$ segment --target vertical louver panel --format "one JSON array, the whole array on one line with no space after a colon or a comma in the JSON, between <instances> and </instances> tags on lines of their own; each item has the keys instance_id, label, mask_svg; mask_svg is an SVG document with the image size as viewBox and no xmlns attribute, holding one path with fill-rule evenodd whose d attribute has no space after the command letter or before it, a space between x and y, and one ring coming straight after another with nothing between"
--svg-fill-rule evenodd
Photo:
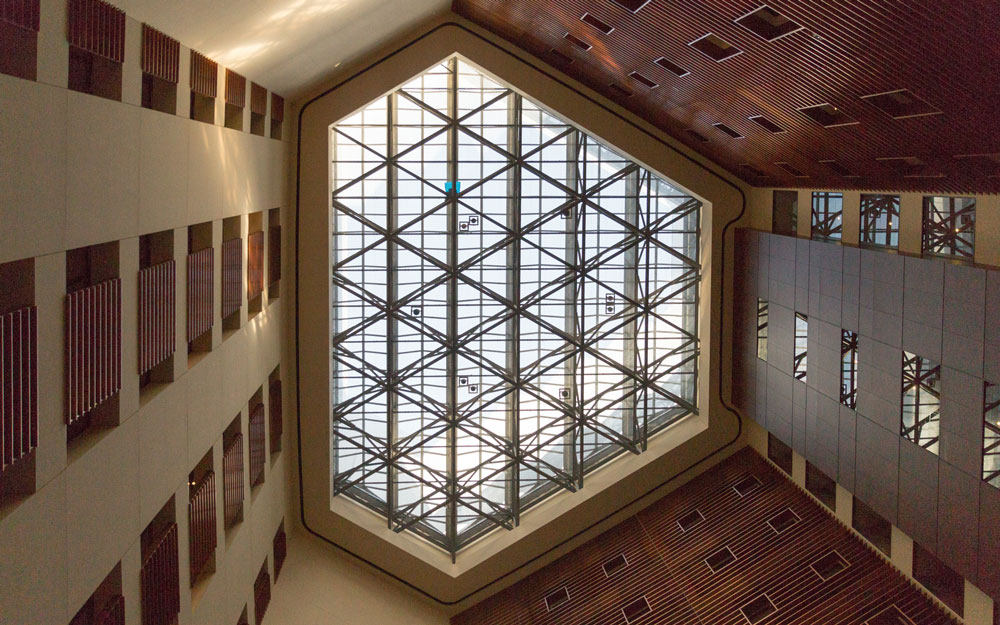
<instances>
[{"instance_id":1,"label":"vertical louver panel","mask_svg":"<svg viewBox=\"0 0 1000 625\"><path fill-rule=\"evenodd\" d=\"M177 523L173 523L160 539L158 543L142 564L140 577L141 589L142 625L173 625L176 621L180 606Z\"/></svg>"},{"instance_id":2,"label":"vertical louver panel","mask_svg":"<svg viewBox=\"0 0 1000 625\"><path fill-rule=\"evenodd\" d=\"M225 318L238 310L242 304L242 284L243 280L242 267L242 239L238 238L222 242L222 317Z\"/></svg>"},{"instance_id":3,"label":"vertical louver panel","mask_svg":"<svg viewBox=\"0 0 1000 625\"><path fill-rule=\"evenodd\" d=\"M142 32L142 52L141 59L142 71L148 74L176 84L179 78L180 45L178 41L143 23Z\"/></svg>"},{"instance_id":4,"label":"vertical louver panel","mask_svg":"<svg viewBox=\"0 0 1000 625\"><path fill-rule=\"evenodd\" d=\"M251 83L251 112L260 115L265 115L267 106L267 90L262 86L255 83Z\"/></svg>"},{"instance_id":5,"label":"vertical louver panel","mask_svg":"<svg viewBox=\"0 0 1000 625\"><path fill-rule=\"evenodd\" d=\"M241 108L245 107L246 91L246 77L226 68L225 101L228 103Z\"/></svg>"},{"instance_id":6,"label":"vertical louver panel","mask_svg":"<svg viewBox=\"0 0 1000 625\"><path fill-rule=\"evenodd\" d=\"M95 625L125 625L124 597L118 594L100 611L94 620Z\"/></svg>"},{"instance_id":7,"label":"vertical louver panel","mask_svg":"<svg viewBox=\"0 0 1000 625\"><path fill-rule=\"evenodd\" d=\"M190 86L191 90L204 96L211 97L216 97L218 84L218 64L192 49L191 53L190 72Z\"/></svg>"},{"instance_id":8,"label":"vertical louver panel","mask_svg":"<svg viewBox=\"0 0 1000 625\"><path fill-rule=\"evenodd\" d=\"M40 15L39 0L0 0L0 20L7 22L28 30L39 31L40 25Z\"/></svg>"},{"instance_id":9,"label":"vertical louver panel","mask_svg":"<svg viewBox=\"0 0 1000 625\"><path fill-rule=\"evenodd\" d=\"M67 295L66 316L66 423L72 423L117 393L121 386L120 354L121 302L120 279L114 278Z\"/></svg>"},{"instance_id":10,"label":"vertical louver panel","mask_svg":"<svg viewBox=\"0 0 1000 625\"><path fill-rule=\"evenodd\" d=\"M249 465L251 486L256 486L264 481L265 453L265 430L264 415L265 411L263 403L258 403L251 408L249 418L249 444L250 458Z\"/></svg>"},{"instance_id":11,"label":"vertical louver panel","mask_svg":"<svg viewBox=\"0 0 1000 625\"><path fill-rule=\"evenodd\" d=\"M194 582L214 553L217 544L216 527L216 489L214 472L209 471L194 488L190 498L189 507L190 579Z\"/></svg>"},{"instance_id":12,"label":"vertical louver panel","mask_svg":"<svg viewBox=\"0 0 1000 625\"><path fill-rule=\"evenodd\" d=\"M2 430L0 430L0 472L30 453L37 445L37 308L28 307L0 316L0 409Z\"/></svg>"},{"instance_id":13,"label":"vertical louver panel","mask_svg":"<svg viewBox=\"0 0 1000 625\"><path fill-rule=\"evenodd\" d=\"M270 430L270 441L272 453L281 447L280 442L283 430L282 409L282 393L281 380L275 380L270 383L269 392Z\"/></svg>"},{"instance_id":14,"label":"vertical louver panel","mask_svg":"<svg viewBox=\"0 0 1000 625\"><path fill-rule=\"evenodd\" d=\"M275 572L275 583L278 578L287 554L287 539L283 525L279 528L274 538L273 543L274 568Z\"/></svg>"},{"instance_id":15,"label":"vertical louver panel","mask_svg":"<svg viewBox=\"0 0 1000 625\"><path fill-rule=\"evenodd\" d=\"M226 528L231 527L236 521L241 510L244 497L244 483L243 438L241 433L237 433L223 453L224 489L224 522Z\"/></svg>"},{"instance_id":16,"label":"vertical louver panel","mask_svg":"<svg viewBox=\"0 0 1000 625\"><path fill-rule=\"evenodd\" d=\"M176 307L175 298L176 283L175 268L175 261L171 259L139 271L139 375L144 374L174 354L176 341L175 326Z\"/></svg>"},{"instance_id":17,"label":"vertical louver panel","mask_svg":"<svg viewBox=\"0 0 1000 625\"><path fill-rule=\"evenodd\" d=\"M254 587L255 621L257 625L261 625L268 606L270 601L270 577L265 563L255 580Z\"/></svg>"},{"instance_id":18,"label":"vertical louver panel","mask_svg":"<svg viewBox=\"0 0 1000 625\"><path fill-rule=\"evenodd\" d=\"M272 93L271 96L271 114L270 116L272 120L279 122L283 121L284 103L284 99L279 95Z\"/></svg>"},{"instance_id":19,"label":"vertical louver panel","mask_svg":"<svg viewBox=\"0 0 1000 625\"><path fill-rule=\"evenodd\" d=\"M68 27L67 31L69 43L79 48L120 63L124 62L125 12L101 0L67 0L68 16Z\"/></svg>"},{"instance_id":20,"label":"vertical louver panel","mask_svg":"<svg viewBox=\"0 0 1000 625\"><path fill-rule=\"evenodd\" d=\"M264 285L264 234L262 230L248 234L248 255L247 272L248 300L251 300L262 293Z\"/></svg>"},{"instance_id":21,"label":"vertical louver panel","mask_svg":"<svg viewBox=\"0 0 1000 625\"><path fill-rule=\"evenodd\" d=\"M281 227L279 225L269 227L268 276L268 286L272 285L278 282L281 276Z\"/></svg>"},{"instance_id":22,"label":"vertical louver panel","mask_svg":"<svg viewBox=\"0 0 1000 625\"><path fill-rule=\"evenodd\" d=\"M214 322L213 316L214 298L214 248L206 248L188 255L187 260L187 342L192 341L211 329Z\"/></svg>"}]
</instances>

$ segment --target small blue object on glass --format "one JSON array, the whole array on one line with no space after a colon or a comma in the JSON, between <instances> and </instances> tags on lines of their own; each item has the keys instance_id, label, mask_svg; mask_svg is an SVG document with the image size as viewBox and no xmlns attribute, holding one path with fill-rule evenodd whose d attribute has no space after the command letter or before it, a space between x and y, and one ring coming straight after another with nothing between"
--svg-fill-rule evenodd
<instances>
[{"instance_id":1,"label":"small blue object on glass","mask_svg":"<svg viewBox=\"0 0 1000 625\"><path fill-rule=\"evenodd\" d=\"M445 182L445 191L450 193L454 187L455 192L458 193L460 192L461 184L460 182Z\"/></svg>"}]
</instances>

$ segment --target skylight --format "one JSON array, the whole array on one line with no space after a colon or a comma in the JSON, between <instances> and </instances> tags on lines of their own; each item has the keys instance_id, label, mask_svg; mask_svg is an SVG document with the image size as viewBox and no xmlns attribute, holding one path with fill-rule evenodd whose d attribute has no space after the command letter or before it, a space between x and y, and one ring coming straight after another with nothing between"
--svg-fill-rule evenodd
<instances>
[{"instance_id":1,"label":"skylight","mask_svg":"<svg viewBox=\"0 0 1000 625\"><path fill-rule=\"evenodd\" d=\"M334 495L350 497L387 517L390 529L414 532L452 553L494 528L514 528L522 511L546 496L583 487L586 474L622 452L641 453L649 436L695 411L700 201L459 59L451 58L331 127L332 183L332 475Z\"/></svg>"}]
</instances>

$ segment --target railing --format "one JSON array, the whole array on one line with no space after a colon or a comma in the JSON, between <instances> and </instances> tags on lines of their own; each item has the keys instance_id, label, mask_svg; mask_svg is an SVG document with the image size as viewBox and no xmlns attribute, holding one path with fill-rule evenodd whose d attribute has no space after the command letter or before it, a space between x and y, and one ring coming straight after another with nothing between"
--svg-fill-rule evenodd
<instances>
[{"instance_id":1,"label":"railing","mask_svg":"<svg viewBox=\"0 0 1000 625\"><path fill-rule=\"evenodd\" d=\"M214 321L214 248L209 247L187 255L187 341L191 342L212 328Z\"/></svg>"},{"instance_id":2,"label":"railing","mask_svg":"<svg viewBox=\"0 0 1000 625\"><path fill-rule=\"evenodd\" d=\"M138 367L140 376L149 371L172 355L176 346L175 311L176 307L175 296L176 286L175 263L172 259L139 271L139 300L138 304L139 324Z\"/></svg>"},{"instance_id":3,"label":"railing","mask_svg":"<svg viewBox=\"0 0 1000 625\"><path fill-rule=\"evenodd\" d=\"M264 286L264 234L262 230L248 234L248 265L247 274L248 300L251 300L262 293Z\"/></svg>"},{"instance_id":4,"label":"railing","mask_svg":"<svg viewBox=\"0 0 1000 625\"><path fill-rule=\"evenodd\" d=\"M180 607L177 523L172 523L156 546L142 564L140 573L141 589L142 625L172 625L176 622Z\"/></svg>"},{"instance_id":5,"label":"railing","mask_svg":"<svg viewBox=\"0 0 1000 625\"><path fill-rule=\"evenodd\" d=\"M68 21L67 30L67 39L70 44L82 49L120 63L124 62L125 32L125 12L101 0L69 0L67 4Z\"/></svg>"},{"instance_id":6,"label":"railing","mask_svg":"<svg viewBox=\"0 0 1000 625\"><path fill-rule=\"evenodd\" d=\"M242 272L242 239L236 238L222 242L222 318L226 318L239 309L242 304L241 298L242 294L241 288L243 279Z\"/></svg>"},{"instance_id":7,"label":"railing","mask_svg":"<svg viewBox=\"0 0 1000 625\"><path fill-rule=\"evenodd\" d=\"M265 442L264 403L258 403L251 408L249 417L250 477L251 487L258 485L264 481L265 452Z\"/></svg>"},{"instance_id":8,"label":"railing","mask_svg":"<svg viewBox=\"0 0 1000 625\"><path fill-rule=\"evenodd\" d=\"M121 387L121 334L121 302L120 279L115 278L74 292L67 295L66 320L66 422L71 424L94 408L118 393Z\"/></svg>"},{"instance_id":9,"label":"railing","mask_svg":"<svg viewBox=\"0 0 1000 625\"><path fill-rule=\"evenodd\" d=\"M279 527L273 541L273 550L275 577L275 583L279 575L287 554L287 537L283 525Z\"/></svg>"},{"instance_id":10,"label":"railing","mask_svg":"<svg viewBox=\"0 0 1000 625\"><path fill-rule=\"evenodd\" d=\"M237 433L223 453L224 490L224 526L228 528L234 525L241 511L244 498L244 487L243 438L241 433Z\"/></svg>"},{"instance_id":11,"label":"railing","mask_svg":"<svg viewBox=\"0 0 1000 625\"><path fill-rule=\"evenodd\" d=\"M266 563L266 561L255 580L254 587L255 621L257 625L261 625L270 600L270 579Z\"/></svg>"},{"instance_id":12,"label":"railing","mask_svg":"<svg viewBox=\"0 0 1000 625\"><path fill-rule=\"evenodd\" d=\"M270 430L270 446L272 454L281 449L281 438L283 431L282 402L282 393L281 380L275 380L270 383L269 392Z\"/></svg>"},{"instance_id":13,"label":"railing","mask_svg":"<svg viewBox=\"0 0 1000 625\"><path fill-rule=\"evenodd\" d=\"M0 427L0 474L9 466L23 458L37 447L37 308L32 306L13 311L0 317Z\"/></svg>"},{"instance_id":14,"label":"railing","mask_svg":"<svg viewBox=\"0 0 1000 625\"><path fill-rule=\"evenodd\" d=\"M216 489L214 472L209 471L196 486L191 494L189 503L190 579L193 584L213 554L217 545L216 526Z\"/></svg>"},{"instance_id":15,"label":"railing","mask_svg":"<svg viewBox=\"0 0 1000 625\"><path fill-rule=\"evenodd\" d=\"M95 625L125 625L124 596L117 595L100 611L94 620Z\"/></svg>"}]
</instances>

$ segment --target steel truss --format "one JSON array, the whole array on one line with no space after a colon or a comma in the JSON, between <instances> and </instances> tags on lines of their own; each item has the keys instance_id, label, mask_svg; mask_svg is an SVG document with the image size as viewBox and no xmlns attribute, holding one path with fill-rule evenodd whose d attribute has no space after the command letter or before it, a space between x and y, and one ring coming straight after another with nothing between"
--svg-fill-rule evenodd
<instances>
[{"instance_id":1,"label":"steel truss","mask_svg":"<svg viewBox=\"0 0 1000 625\"><path fill-rule=\"evenodd\" d=\"M861 242L866 245L874 245L894 248L898 246L899 219L900 209L900 196L883 194L862 194L860 201L861 225Z\"/></svg>"},{"instance_id":2,"label":"steel truss","mask_svg":"<svg viewBox=\"0 0 1000 625\"><path fill-rule=\"evenodd\" d=\"M333 179L332 296L333 495L346 495L383 514L392 530L415 532L452 554L492 529L515 527L524 508L553 493L583 488L585 474L621 452L642 453L650 435L696 410L700 202L454 57L332 128Z\"/></svg>"},{"instance_id":3,"label":"steel truss","mask_svg":"<svg viewBox=\"0 0 1000 625\"><path fill-rule=\"evenodd\" d=\"M841 240L842 230L843 197L841 193L823 192L812 192L812 237L816 239Z\"/></svg>"},{"instance_id":4,"label":"steel truss","mask_svg":"<svg viewBox=\"0 0 1000 625\"><path fill-rule=\"evenodd\" d=\"M902 363L902 406L901 435L906 439L932 452L937 454L940 434L940 365L930 360L904 351Z\"/></svg>"},{"instance_id":5,"label":"steel truss","mask_svg":"<svg viewBox=\"0 0 1000 625\"><path fill-rule=\"evenodd\" d=\"M983 470L982 479L993 486L1000 489L1000 386L984 381L984 432L983 455Z\"/></svg>"}]
</instances>

